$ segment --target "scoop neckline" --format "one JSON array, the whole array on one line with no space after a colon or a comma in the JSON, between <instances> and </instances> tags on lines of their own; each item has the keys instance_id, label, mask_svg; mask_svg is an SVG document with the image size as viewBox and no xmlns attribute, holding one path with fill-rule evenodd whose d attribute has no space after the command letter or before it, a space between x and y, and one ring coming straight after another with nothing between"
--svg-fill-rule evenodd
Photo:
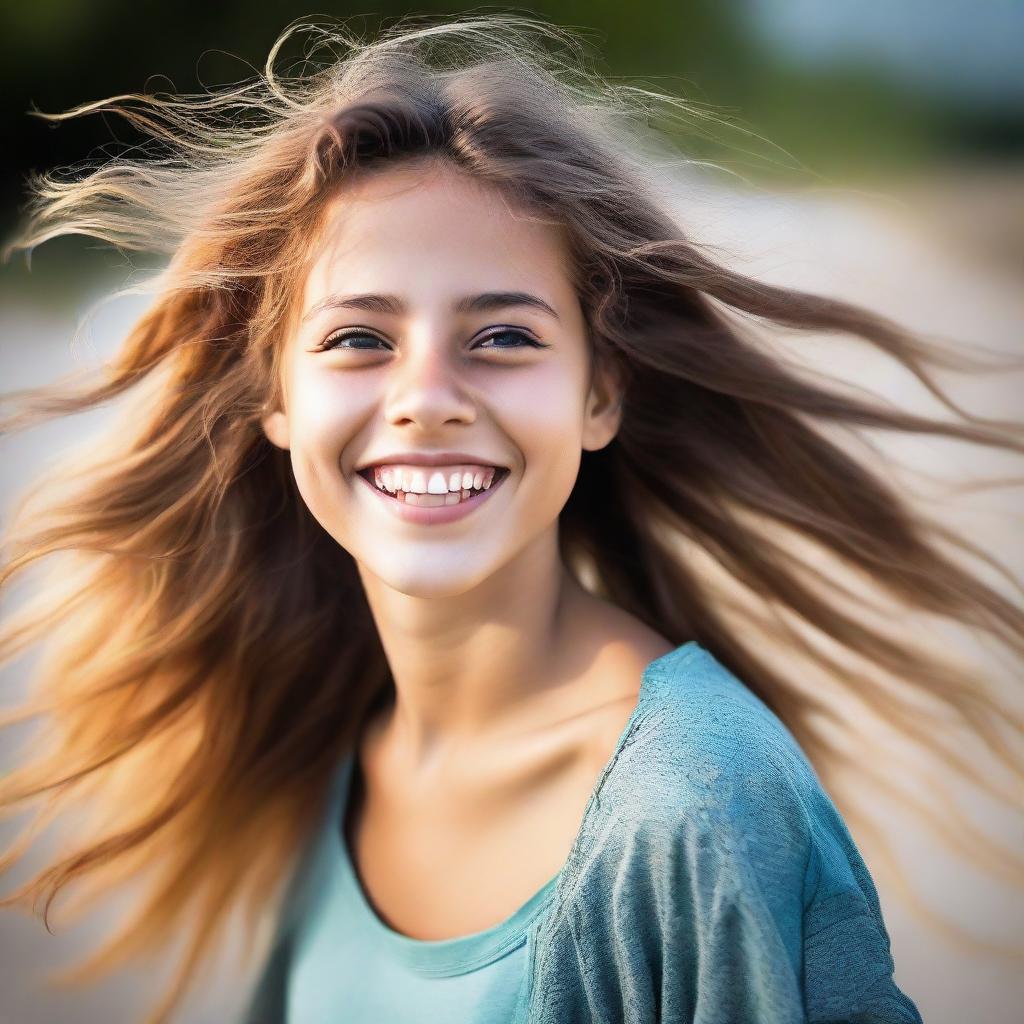
<instances>
[{"instance_id":1,"label":"scoop neckline","mask_svg":"<svg viewBox=\"0 0 1024 1024\"><path fill-rule=\"evenodd\" d=\"M448 976L467 973L495 961L524 943L530 926L551 901L567 864L575 857L591 809L609 771L619 756L626 740L643 711L660 670L680 658L688 659L691 653L703 650L697 641L690 640L648 663L642 674L637 703L623 728L613 751L597 777L569 852L560 870L506 918L492 926L476 932L439 940L416 939L398 932L383 921L371 904L358 877L349 849L344 827L355 759L355 750L349 750L342 759L330 815L331 853L363 926L394 958L420 973L435 976Z\"/></svg>"}]
</instances>

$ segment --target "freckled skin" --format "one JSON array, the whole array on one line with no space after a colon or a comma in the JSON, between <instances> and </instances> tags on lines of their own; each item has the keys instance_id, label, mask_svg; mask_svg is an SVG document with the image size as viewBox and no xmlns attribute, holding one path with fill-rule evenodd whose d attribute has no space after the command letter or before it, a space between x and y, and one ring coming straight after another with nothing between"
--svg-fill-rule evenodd
<instances>
[{"instance_id":1,"label":"freckled skin","mask_svg":"<svg viewBox=\"0 0 1024 1024\"><path fill-rule=\"evenodd\" d=\"M338 196L316 250L298 303L301 321L283 344L284 408L271 411L262 423L269 440L289 451L298 489L318 523L355 558L395 682L396 702L366 728L358 755L366 791L354 791L349 820L352 855L368 895L391 927L419 938L443 938L488 927L507 916L559 870L576 835L589 794L635 704L643 666L675 646L615 606L590 595L569 575L558 554L558 517L576 480L583 450L599 450L612 440L621 420L618 380L602 366L592 369L583 313L571 284L563 232L514 208L496 192L444 164L418 163L372 172ZM477 510L453 523L429 526L401 522L357 478L355 466L385 453L423 449L463 451L511 469L509 477ZM515 290L539 296L558 316L523 306L473 313L452 312L455 300L482 292ZM394 294L407 305L404 314L334 308L303 317L329 295ZM476 348L499 328L521 330L547 347ZM358 348L319 350L332 333L359 327Z\"/></svg>"}]
</instances>

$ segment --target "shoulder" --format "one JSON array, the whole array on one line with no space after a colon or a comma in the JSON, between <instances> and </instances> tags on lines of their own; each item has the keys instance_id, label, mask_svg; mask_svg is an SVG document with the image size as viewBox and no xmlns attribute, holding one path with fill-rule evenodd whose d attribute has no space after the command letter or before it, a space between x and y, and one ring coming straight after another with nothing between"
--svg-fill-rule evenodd
<instances>
[{"instance_id":1,"label":"shoulder","mask_svg":"<svg viewBox=\"0 0 1024 1024\"><path fill-rule=\"evenodd\" d=\"M637 806L677 807L680 811L699 807L720 812L731 808L737 813L754 814L769 807L807 815L811 811L805 800L821 787L813 767L785 723L743 682L702 646L688 644L653 663L643 688L632 735L622 752L623 783L643 798Z\"/></svg>"},{"instance_id":2,"label":"shoulder","mask_svg":"<svg viewBox=\"0 0 1024 1024\"><path fill-rule=\"evenodd\" d=\"M806 755L781 719L706 649L695 645L682 648L652 664L630 729L599 790L599 800L618 831L651 867L680 862L699 863L730 892L762 892L769 903L806 897L817 856L814 850L822 807L832 807Z\"/></svg>"},{"instance_id":3,"label":"shoulder","mask_svg":"<svg viewBox=\"0 0 1024 1024\"><path fill-rule=\"evenodd\" d=\"M641 701L616 756L599 786L584 850L569 863L573 941L590 941L587 954L595 959L628 945L621 962L667 965L651 987L678 1006L702 1006L694 1021L869 1020L894 1024L921 1024L915 1006L894 984L888 938L873 881L840 816L800 746L779 717L705 649L687 646L657 660L645 678Z\"/></svg>"},{"instance_id":4,"label":"shoulder","mask_svg":"<svg viewBox=\"0 0 1024 1024\"><path fill-rule=\"evenodd\" d=\"M880 907L871 876L843 818L802 748L780 717L706 649L693 644L655 662L630 733L601 791L601 799L611 810L622 833L644 836L644 844L654 853L712 858L721 870L749 889L782 894L811 910L811 925L820 927L836 917L859 910L881 925Z\"/></svg>"}]
</instances>

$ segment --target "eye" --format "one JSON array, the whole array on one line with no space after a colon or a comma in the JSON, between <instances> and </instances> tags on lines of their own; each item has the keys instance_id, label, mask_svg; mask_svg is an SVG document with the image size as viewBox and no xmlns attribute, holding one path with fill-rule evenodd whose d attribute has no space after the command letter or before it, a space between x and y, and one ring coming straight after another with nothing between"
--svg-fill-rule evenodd
<instances>
[{"instance_id":1,"label":"eye","mask_svg":"<svg viewBox=\"0 0 1024 1024\"><path fill-rule=\"evenodd\" d=\"M318 348L322 351L342 347L349 350L364 351L373 351L373 348L366 346L342 346L341 342L354 338L361 338L368 339L373 342L382 343L380 338L361 330L357 330L346 333L336 332L328 336Z\"/></svg>"},{"instance_id":2,"label":"eye","mask_svg":"<svg viewBox=\"0 0 1024 1024\"><path fill-rule=\"evenodd\" d=\"M328 336L319 347L320 352L340 348L352 351L372 351L377 350L371 345L357 345L343 344L350 339L366 339L373 343L383 344L382 340L375 335L361 330L353 330L346 332L336 332ZM540 349L546 346L538 342L524 332L516 329L502 329L485 336L475 347L484 347L483 343L499 337L508 337L519 339L519 344L512 345L494 344L487 346L496 349L507 349L527 346Z\"/></svg>"},{"instance_id":3,"label":"eye","mask_svg":"<svg viewBox=\"0 0 1024 1024\"><path fill-rule=\"evenodd\" d=\"M540 348L546 347L536 341L524 332L513 329L502 329L494 332L484 338L476 347L481 347L483 342L500 337L509 337L518 338L525 342L529 347ZM494 345L493 348L502 349L523 347L520 345Z\"/></svg>"}]
</instances>

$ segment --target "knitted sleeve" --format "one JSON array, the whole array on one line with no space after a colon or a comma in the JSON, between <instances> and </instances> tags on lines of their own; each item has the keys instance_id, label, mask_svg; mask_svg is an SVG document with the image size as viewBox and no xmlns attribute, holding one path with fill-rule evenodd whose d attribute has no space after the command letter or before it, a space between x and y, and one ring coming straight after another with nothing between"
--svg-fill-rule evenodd
<instances>
[{"instance_id":1,"label":"knitted sleeve","mask_svg":"<svg viewBox=\"0 0 1024 1024\"><path fill-rule=\"evenodd\" d=\"M923 1024L915 1004L898 988L893 979L894 963L875 885L843 819L829 797L820 788L812 792L814 842L806 880L807 901L803 914L803 971L802 984L808 1021L814 1024L853 1021L865 1024Z\"/></svg>"},{"instance_id":2,"label":"knitted sleeve","mask_svg":"<svg viewBox=\"0 0 1024 1024\"><path fill-rule=\"evenodd\" d=\"M625 740L583 830L581 847L563 871L564 898L554 907L538 936L537 979L531 991L529 1024L558 1024L576 1020L611 1024L923 1024L914 1003L895 985L889 940L873 881L839 814L802 749L778 717L715 661L690 659L667 666L663 678L649 677L648 701Z\"/></svg>"},{"instance_id":3,"label":"knitted sleeve","mask_svg":"<svg viewBox=\"0 0 1024 1024\"><path fill-rule=\"evenodd\" d=\"M777 1024L794 1019L791 985L807 1024L923 1024L918 1009L893 980L894 963L875 885L845 823L801 749L777 719L731 709L731 762L717 779L717 799L707 801L705 828L695 830L713 848L711 891L699 895L707 916L697 924L706 970L699 967L695 1024L732 1020ZM721 1013L731 1003L733 1016Z\"/></svg>"}]
</instances>

